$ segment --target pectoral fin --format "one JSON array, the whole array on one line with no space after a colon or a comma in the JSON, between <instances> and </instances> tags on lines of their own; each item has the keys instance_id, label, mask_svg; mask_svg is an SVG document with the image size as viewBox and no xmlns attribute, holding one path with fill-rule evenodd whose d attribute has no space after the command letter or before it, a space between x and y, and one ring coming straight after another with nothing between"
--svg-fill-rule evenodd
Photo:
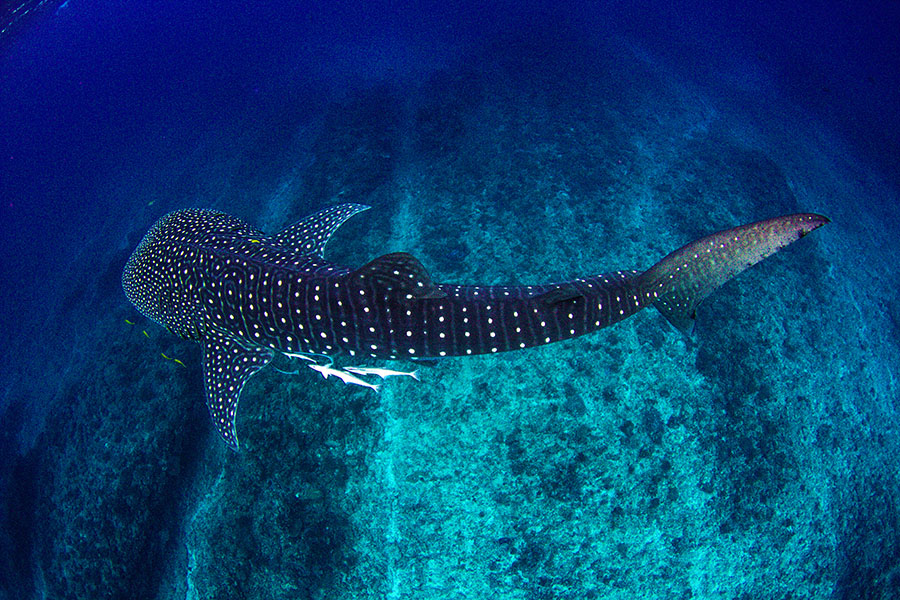
<instances>
[{"instance_id":1,"label":"pectoral fin","mask_svg":"<svg viewBox=\"0 0 900 600\"><path fill-rule=\"evenodd\" d=\"M231 338L220 334L214 334L203 339L203 355L202 362L207 406L216 429L230 447L237 450L239 446L235 425L236 409L243 386L250 377L271 361L275 352L264 348L246 348Z\"/></svg>"}]
</instances>

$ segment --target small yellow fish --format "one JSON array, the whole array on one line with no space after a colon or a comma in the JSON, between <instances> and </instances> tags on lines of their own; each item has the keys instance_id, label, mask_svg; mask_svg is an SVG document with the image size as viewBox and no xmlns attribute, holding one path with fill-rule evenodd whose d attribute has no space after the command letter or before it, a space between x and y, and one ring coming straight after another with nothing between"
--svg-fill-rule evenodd
<instances>
[{"instance_id":1,"label":"small yellow fish","mask_svg":"<svg viewBox=\"0 0 900 600\"><path fill-rule=\"evenodd\" d=\"M249 241L252 243L261 243L259 239L250 239Z\"/></svg>"},{"instance_id":2,"label":"small yellow fish","mask_svg":"<svg viewBox=\"0 0 900 600\"><path fill-rule=\"evenodd\" d=\"M146 330L142 330L142 334L149 339L150 337Z\"/></svg>"},{"instance_id":3,"label":"small yellow fish","mask_svg":"<svg viewBox=\"0 0 900 600\"><path fill-rule=\"evenodd\" d=\"M130 319L125 319L125 322L129 325L134 325L135 323L129 320Z\"/></svg>"},{"instance_id":4,"label":"small yellow fish","mask_svg":"<svg viewBox=\"0 0 900 600\"><path fill-rule=\"evenodd\" d=\"M161 355L164 359L172 361L186 368L186 366L180 359L172 357L167 356L165 353L160 353Z\"/></svg>"}]
</instances>

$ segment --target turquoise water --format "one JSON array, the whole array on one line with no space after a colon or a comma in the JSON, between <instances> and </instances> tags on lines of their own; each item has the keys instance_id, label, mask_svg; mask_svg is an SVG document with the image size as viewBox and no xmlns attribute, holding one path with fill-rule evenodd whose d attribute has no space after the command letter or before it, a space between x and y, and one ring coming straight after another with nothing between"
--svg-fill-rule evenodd
<instances>
[{"instance_id":1,"label":"turquoise water","mask_svg":"<svg viewBox=\"0 0 900 600\"><path fill-rule=\"evenodd\" d=\"M897 378L900 301L897 296L897 77L877 51L898 43L877 28L891 15L831 13L848 26L819 46L830 25L784 10L719 14L688 5L650 16L627 4L596 9L425 6L416 12L372 4L332 9L182 5L175 9L134 2L107 13L71 0L64 10L37 10L4 41L2 215L3 364L0 383L0 598L424 598L571 599L596 598L895 598L900 585ZM389 379L378 394L322 377L283 357L259 373L246 384L237 418L242 450L233 453L217 436L204 407L199 348L143 318L125 299L119 283L123 264L150 224L172 209L215 207L274 233L315 210L343 201L374 206L346 223L327 246L326 258L354 267L389 251L410 251L440 283L540 284L620 269L646 269L670 251L713 231L790 212L820 211L834 221L723 286L700 306L695 334L687 339L651 310L590 336L520 352L382 367L419 370L421 381Z\"/></svg>"}]
</instances>

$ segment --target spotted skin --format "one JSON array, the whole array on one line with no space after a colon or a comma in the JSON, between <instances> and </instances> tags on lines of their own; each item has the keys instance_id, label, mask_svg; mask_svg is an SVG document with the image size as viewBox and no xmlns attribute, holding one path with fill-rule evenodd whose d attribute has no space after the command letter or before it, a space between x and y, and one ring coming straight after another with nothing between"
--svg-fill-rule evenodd
<instances>
[{"instance_id":1,"label":"spotted skin","mask_svg":"<svg viewBox=\"0 0 900 600\"><path fill-rule=\"evenodd\" d=\"M160 219L148 232L127 263L122 277L126 296L144 314L181 337L201 342L207 405L216 428L230 447L238 449L234 417L243 384L279 352L361 356L373 358L418 358L483 354L526 348L576 337L616 323L653 303L680 330L689 332L697 304L713 289L742 270L829 221L815 214L789 215L713 234L675 251L646 272L622 271L555 284L532 286L465 286L434 283L418 259L406 253L386 254L354 270L324 260L323 251L328 239L345 220L369 207L344 203L316 213L272 237L234 217L211 210L191 209L173 212Z\"/></svg>"}]
</instances>

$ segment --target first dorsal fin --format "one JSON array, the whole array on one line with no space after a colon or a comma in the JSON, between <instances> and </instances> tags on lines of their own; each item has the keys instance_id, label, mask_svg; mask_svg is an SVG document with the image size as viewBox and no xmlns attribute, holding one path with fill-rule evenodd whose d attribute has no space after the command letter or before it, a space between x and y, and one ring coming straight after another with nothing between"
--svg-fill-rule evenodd
<instances>
[{"instance_id":1,"label":"first dorsal fin","mask_svg":"<svg viewBox=\"0 0 900 600\"><path fill-rule=\"evenodd\" d=\"M440 298L447 295L432 280L430 276L420 261L410 254L403 252L384 255L373 260L353 272L350 277L362 286L367 281L373 284L376 290L405 294L417 299Z\"/></svg>"},{"instance_id":2,"label":"first dorsal fin","mask_svg":"<svg viewBox=\"0 0 900 600\"><path fill-rule=\"evenodd\" d=\"M335 231L349 218L358 213L369 209L370 207L362 204L346 203L330 207L308 216L270 238L270 242L274 245L283 247L299 254L312 255L323 258L324 247Z\"/></svg>"}]
</instances>

